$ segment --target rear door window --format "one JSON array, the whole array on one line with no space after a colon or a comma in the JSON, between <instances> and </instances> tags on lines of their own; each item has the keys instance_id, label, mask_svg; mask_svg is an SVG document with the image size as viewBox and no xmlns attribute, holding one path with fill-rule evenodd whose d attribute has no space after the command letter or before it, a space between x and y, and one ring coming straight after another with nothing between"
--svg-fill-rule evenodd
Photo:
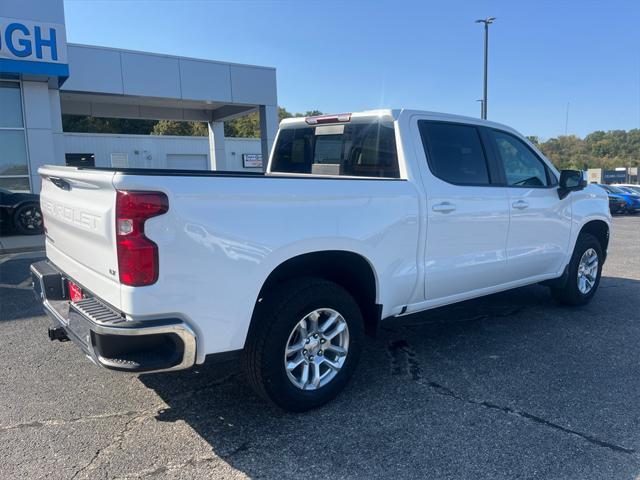
<instances>
[{"instance_id":1,"label":"rear door window","mask_svg":"<svg viewBox=\"0 0 640 480\"><path fill-rule=\"evenodd\" d=\"M373 177L399 178L399 169L393 123L389 122L377 122L336 124L286 128L280 131L271 166L271 172Z\"/></svg>"},{"instance_id":2,"label":"rear door window","mask_svg":"<svg viewBox=\"0 0 640 480\"><path fill-rule=\"evenodd\" d=\"M474 126L470 125L420 120L418 125L430 170L437 177L449 183L459 185L489 185L491 182L487 160L482 143L479 130Z\"/></svg>"}]
</instances>

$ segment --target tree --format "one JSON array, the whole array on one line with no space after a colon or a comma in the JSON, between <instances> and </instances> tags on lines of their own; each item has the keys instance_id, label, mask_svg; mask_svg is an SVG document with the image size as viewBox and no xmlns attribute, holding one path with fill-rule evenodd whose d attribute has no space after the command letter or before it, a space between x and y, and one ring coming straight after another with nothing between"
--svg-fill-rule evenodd
<instances>
[{"instance_id":1,"label":"tree","mask_svg":"<svg viewBox=\"0 0 640 480\"><path fill-rule=\"evenodd\" d=\"M189 136L193 136L193 130L190 122L178 121L164 120L160 120L153 128L151 135L166 135Z\"/></svg>"},{"instance_id":2,"label":"tree","mask_svg":"<svg viewBox=\"0 0 640 480\"><path fill-rule=\"evenodd\" d=\"M239 117L225 123L225 137L260 138L260 131L259 112L253 112L249 114ZM291 113L282 107L278 107L278 112L279 122L287 118L320 115L323 113L318 110L314 110L303 113Z\"/></svg>"},{"instance_id":3,"label":"tree","mask_svg":"<svg viewBox=\"0 0 640 480\"><path fill-rule=\"evenodd\" d=\"M595 168L611 169L624 166L640 166L640 129L633 129L628 131L619 130L607 131L595 131L589 134L583 139L573 135L553 137L543 142L538 142L536 146L561 169L568 168L580 169Z\"/></svg>"},{"instance_id":4,"label":"tree","mask_svg":"<svg viewBox=\"0 0 640 480\"><path fill-rule=\"evenodd\" d=\"M540 140L538 136L526 136L527 139L535 146L539 148L540 144Z\"/></svg>"},{"instance_id":5,"label":"tree","mask_svg":"<svg viewBox=\"0 0 640 480\"><path fill-rule=\"evenodd\" d=\"M225 122L225 136L228 137L255 138L260 138L259 117L258 112L253 112L251 113L234 119L230 121Z\"/></svg>"},{"instance_id":6,"label":"tree","mask_svg":"<svg viewBox=\"0 0 640 480\"><path fill-rule=\"evenodd\" d=\"M138 134L149 135L157 121L153 120L106 118L86 116L70 115L62 115L63 131L70 132L93 133L117 133Z\"/></svg>"}]
</instances>

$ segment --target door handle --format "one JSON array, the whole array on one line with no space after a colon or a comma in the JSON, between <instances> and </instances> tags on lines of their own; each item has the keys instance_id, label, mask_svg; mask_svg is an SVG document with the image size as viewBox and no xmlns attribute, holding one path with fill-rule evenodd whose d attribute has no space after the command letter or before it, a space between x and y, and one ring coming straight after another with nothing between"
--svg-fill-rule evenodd
<instances>
[{"instance_id":1,"label":"door handle","mask_svg":"<svg viewBox=\"0 0 640 480\"><path fill-rule=\"evenodd\" d=\"M519 200L515 202L513 202L512 207L516 209L522 210L528 208L529 204L529 203L523 200Z\"/></svg>"},{"instance_id":2,"label":"door handle","mask_svg":"<svg viewBox=\"0 0 640 480\"><path fill-rule=\"evenodd\" d=\"M456 210L456 206L454 204L445 201L445 202L440 203L432 206L432 210L435 212L446 213L444 214L449 213L455 210Z\"/></svg>"},{"instance_id":3,"label":"door handle","mask_svg":"<svg viewBox=\"0 0 640 480\"><path fill-rule=\"evenodd\" d=\"M71 189L71 186L69 182L63 179L56 177L49 177L49 179L53 184L59 188L67 191Z\"/></svg>"}]
</instances>

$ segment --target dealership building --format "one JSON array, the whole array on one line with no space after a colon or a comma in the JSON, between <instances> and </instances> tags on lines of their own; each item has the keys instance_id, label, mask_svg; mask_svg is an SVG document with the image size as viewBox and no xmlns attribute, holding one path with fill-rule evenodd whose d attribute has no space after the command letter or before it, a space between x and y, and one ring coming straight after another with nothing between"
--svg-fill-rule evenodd
<instances>
[{"instance_id":1,"label":"dealership building","mask_svg":"<svg viewBox=\"0 0 640 480\"><path fill-rule=\"evenodd\" d=\"M272 68L93 46L67 44L63 0L3 0L0 4L0 188L22 191L39 191L38 167L45 164L129 167L234 170L260 170L274 140L278 125L276 71ZM65 114L112 118L200 121L208 124L208 137L166 137L160 136L85 134L63 132L61 116ZM224 121L259 111L261 137L257 139L232 139L224 137Z\"/></svg>"}]
</instances>

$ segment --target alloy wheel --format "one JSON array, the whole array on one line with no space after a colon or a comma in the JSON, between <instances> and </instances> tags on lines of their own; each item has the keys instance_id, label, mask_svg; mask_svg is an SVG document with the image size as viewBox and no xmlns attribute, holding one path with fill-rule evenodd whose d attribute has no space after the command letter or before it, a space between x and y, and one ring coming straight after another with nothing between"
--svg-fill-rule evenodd
<instances>
[{"instance_id":1,"label":"alloy wheel","mask_svg":"<svg viewBox=\"0 0 640 480\"><path fill-rule=\"evenodd\" d=\"M315 390L324 386L331 382L343 367L348 354L349 344L349 331L347 323L343 316L335 310L330 308L319 308L305 315L294 327L287 341L284 356L284 364L289 380L298 388L302 390Z\"/></svg>"},{"instance_id":2,"label":"alloy wheel","mask_svg":"<svg viewBox=\"0 0 640 480\"><path fill-rule=\"evenodd\" d=\"M588 294L594 286L596 281L599 265L597 252L593 248L589 248L584 252L578 265L577 280L578 289L583 294Z\"/></svg>"}]
</instances>

